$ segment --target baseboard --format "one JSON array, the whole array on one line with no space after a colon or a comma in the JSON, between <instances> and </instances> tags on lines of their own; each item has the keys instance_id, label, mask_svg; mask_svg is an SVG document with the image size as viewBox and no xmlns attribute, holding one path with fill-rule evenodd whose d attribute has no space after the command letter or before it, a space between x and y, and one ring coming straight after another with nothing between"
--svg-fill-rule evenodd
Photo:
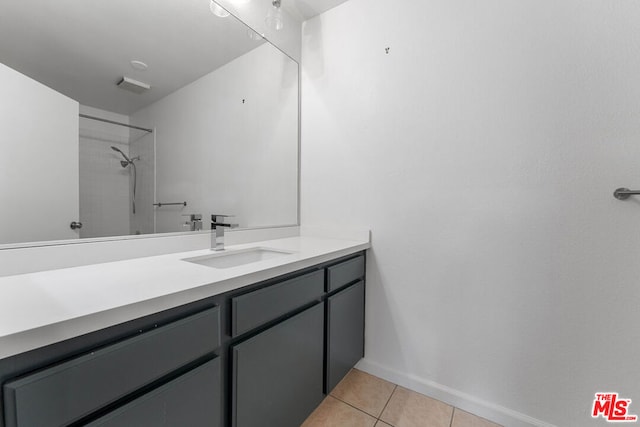
<instances>
[{"instance_id":1,"label":"baseboard","mask_svg":"<svg viewBox=\"0 0 640 427\"><path fill-rule=\"evenodd\" d=\"M356 368L391 382L441 401L491 421L507 427L556 427L556 426L531 417L513 410L488 402L468 394L434 382L396 371L367 359L362 359L356 366Z\"/></svg>"}]
</instances>

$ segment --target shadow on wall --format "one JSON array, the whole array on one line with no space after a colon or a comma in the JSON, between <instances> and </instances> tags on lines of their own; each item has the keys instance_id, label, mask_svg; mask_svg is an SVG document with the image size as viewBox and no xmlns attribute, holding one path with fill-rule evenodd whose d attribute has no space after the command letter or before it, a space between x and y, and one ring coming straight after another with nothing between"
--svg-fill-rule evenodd
<instances>
[{"instance_id":1,"label":"shadow on wall","mask_svg":"<svg viewBox=\"0 0 640 427\"><path fill-rule=\"evenodd\" d=\"M291 66L292 62L289 57L283 56L282 59L282 67L281 88L286 89L296 88L298 84L298 74L299 66ZM279 95L281 103L287 99L287 91L281 91Z\"/></svg>"},{"instance_id":2,"label":"shadow on wall","mask_svg":"<svg viewBox=\"0 0 640 427\"><path fill-rule=\"evenodd\" d=\"M305 46L304 71L312 78L317 78L324 75L325 70L323 46L322 45L322 24L321 19L316 18L307 21L303 23L302 33L303 41L303 46Z\"/></svg>"},{"instance_id":3,"label":"shadow on wall","mask_svg":"<svg viewBox=\"0 0 640 427\"><path fill-rule=\"evenodd\" d=\"M394 318L393 313L401 313L402 310L397 301L393 301L392 296L387 290L389 282L384 280L382 273L380 270L372 235L372 248L367 252L366 283L365 325L376 325L376 328L365 327L365 357L368 363L384 366L390 366L399 359L403 360L402 366L394 366L395 369L401 369L403 373L410 371L405 355L408 349L403 349L399 336L402 330L408 331L409 325L403 325L401 319ZM383 360L367 360L367 354L382 354L379 349L369 350L379 346L385 348L387 353ZM382 325L389 329L384 334L386 342L379 342L380 332L373 330Z\"/></svg>"},{"instance_id":4,"label":"shadow on wall","mask_svg":"<svg viewBox=\"0 0 640 427\"><path fill-rule=\"evenodd\" d=\"M286 6L293 12L301 19L305 16L312 16L316 15L316 9L308 4L308 1L302 0L298 0L290 3Z\"/></svg>"}]
</instances>

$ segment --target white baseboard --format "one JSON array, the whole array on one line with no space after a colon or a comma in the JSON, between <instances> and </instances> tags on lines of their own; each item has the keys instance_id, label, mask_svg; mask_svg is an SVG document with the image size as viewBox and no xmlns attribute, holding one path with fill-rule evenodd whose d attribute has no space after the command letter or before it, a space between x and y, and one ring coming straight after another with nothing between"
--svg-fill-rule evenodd
<instances>
[{"instance_id":1,"label":"white baseboard","mask_svg":"<svg viewBox=\"0 0 640 427\"><path fill-rule=\"evenodd\" d=\"M406 388L428 396L506 427L556 427L556 426L531 417L513 410L483 400L476 397L432 381L426 380L415 376L402 373L366 359L362 359L356 366L356 368Z\"/></svg>"}]
</instances>

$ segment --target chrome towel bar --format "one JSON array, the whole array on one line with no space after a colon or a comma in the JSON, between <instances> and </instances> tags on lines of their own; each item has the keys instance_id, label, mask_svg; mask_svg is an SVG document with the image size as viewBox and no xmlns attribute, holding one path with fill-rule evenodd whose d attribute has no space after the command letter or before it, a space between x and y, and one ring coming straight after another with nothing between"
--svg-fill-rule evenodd
<instances>
[{"instance_id":1,"label":"chrome towel bar","mask_svg":"<svg viewBox=\"0 0 640 427\"><path fill-rule=\"evenodd\" d=\"M630 196L635 195L640 195L640 190L631 190L627 188L619 188L614 191L614 197L619 200L625 200L629 198Z\"/></svg>"},{"instance_id":2,"label":"chrome towel bar","mask_svg":"<svg viewBox=\"0 0 640 427\"><path fill-rule=\"evenodd\" d=\"M185 207L187 206L187 202L185 200L184 202L180 202L164 203L154 203L153 205L158 207L174 205L181 205Z\"/></svg>"}]
</instances>

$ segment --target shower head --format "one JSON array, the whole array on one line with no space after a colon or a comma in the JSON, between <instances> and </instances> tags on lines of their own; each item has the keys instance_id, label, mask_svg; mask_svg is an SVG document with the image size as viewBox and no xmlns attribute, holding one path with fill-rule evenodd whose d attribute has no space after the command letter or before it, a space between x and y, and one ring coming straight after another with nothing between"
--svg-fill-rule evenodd
<instances>
[{"instance_id":1,"label":"shower head","mask_svg":"<svg viewBox=\"0 0 640 427\"><path fill-rule=\"evenodd\" d=\"M135 168L135 161L136 161L140 160L140 156L135 156L137 157L134 157L129 160L124 160L120 161L120 165L121 164L123 168L125 168L131 165L133 165Z\"/></svg>"},{"instance_id":2,"label":"shower head","mask_svg":"<svg viewBox=\"0 0 640 427\"><path fill-rule=\"evenodd\" d=\"M131 161L127 155L122 151L116 147L115 146L111 146L111 149L115 151L120 153L124 158L127 162L127 163L131 162ZM127 167L125 166L123 165L123 167Z\"/></svg>"}]
</instances>

